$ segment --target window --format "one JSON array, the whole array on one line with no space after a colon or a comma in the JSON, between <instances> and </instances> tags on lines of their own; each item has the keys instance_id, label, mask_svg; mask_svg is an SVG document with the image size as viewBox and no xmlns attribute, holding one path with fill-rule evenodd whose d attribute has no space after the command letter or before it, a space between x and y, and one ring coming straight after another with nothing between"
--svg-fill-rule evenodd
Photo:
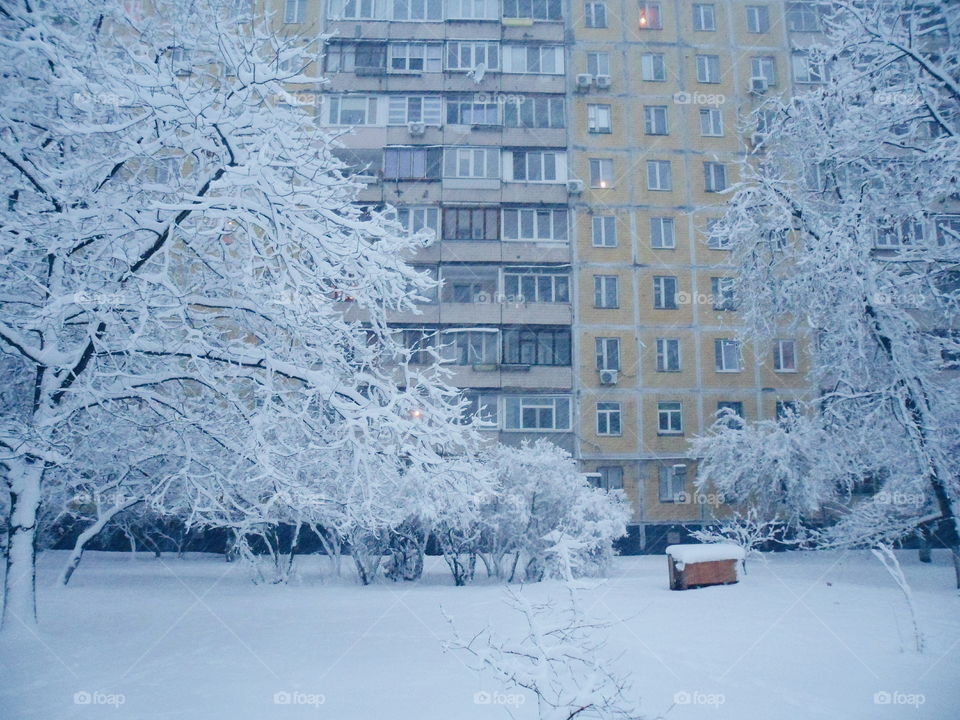
<instances>
[{"instance_id":1,"label":"window","mask_svg":"<svg viewBox=\"0 0 960 720\"><path fill-rule=\"evenodd\" d=\"M500 20L500 9L498 0L446 0L446 19L482 20Z\"/></svg>"},{"instance_id":2,"label":"window","mask_svg":"<svg viewBox=\"0 0 960 720\"><path fill-rule=\"evenodd\" d=\"M473 391L464 391L462 394L465 404L461 418L465 424L475 417L479 418L482 422L496 425L498 421L498 400L497 396L492 394Z\"/></svg>"},{"instance_id":3,"label":"window","mask_svg":"<svg viewBox=\"0 0 960 720\"><path fill-rule=\"evenodd\" d=\"M328 72L353 72L371 74L383 74L386 69L387 46L382 43L363 43L331 43L327 48L325 56L326 68Z\"/></svg>"},{"instance_id":4,"label":"window","mask_svg":"<svg viewBox=\"0 0 960 720\"><path fill-rule=\"evenodd\" d=\"M509 364L548 366L571 366L571 340L569 327L559 328L542 328L523 327L503 329L503 362Z\"/></svg>"},{"instance_id":5,"label":"window","mask_svg":"<svg viewBox=\"0 0 960 720\"><path fill-rule=\"evenodd\" d=\"M729 249L729 237L721 234L718 229L720 221L718 218L707 219L705 228L707 239L707 244L710 249L721 250L725 250Z\"/></svg>"},{"instance_id":6,"label":"window","mask_svg":"<svg viewBox=\"0 0 960 720\"><path fill-rule=\"evenodd\" d=\"M442 302L467 304L476 303L489 303L496 297L498 282L498 272L496 267L492 266L446 265L442 267L441 275L443 283L441 293Z\"/></svg>"},{"instance_id":7,"label":"window","mask_svg":"<svg viewBox=\"0 0 960 720\"><path fill-rule=\"evenodd\" d=\"M389 148L384 149L384 178L390 180L415 180L440 179L442 148L436 147L415 147Z\"/></svg>"},{"instance_id":8,"label":"window","mask_svg":"<svg viewBox=\"0 0 960 720\"><path fill-rule=\"evenodd\" d=\"M448 240L499 240L499 218L500 214L498 208L466 208L444 208L443 215L443 239Z\"/></svg>"},{"instance_id":9,"label":"window","mask_svg":"<svg viewBox=\"0 0 960 720\"><path fill-rule=\"evenodd\" d=\"M564 97L523 95L514 100L510 100L504 104L504 125L511 127L538 128L560 128L565 127Z\"/></svg>"},{"instance_id":10,"label":"window","mask_svg":"<svg viewBox=\"0 0 960 720\"><path fill-rule=\"evenodd\" d=\"M720 108L702 108L699 110L700 132L701 136L710 137L722 137L724 133L722 115Z\"/></svg>"},{"instance_id":11,"label":"window","mask_svg":"<svg viewBox=\"0 0 960 720\"><path fill-rule=\"evenodd\" d=\"M960 245L960 215L941 215L936 218L935 223L936 238L939 246Z\"/></svg>"},{"instance_id":12,"label":"window","mask_svg":"<svg viewBox=\"0 0 960 720\"><path fill-rule=\"evenodd\" d=\"M610 75L609 53L605 52L587 52L587 72L592 75Z\"/></svg>"},{"instance_id":13,"label":"window","mask_svg":"<svg viewBox=\"0 0 960 720\"><path fill-rule=\"evenodd\" d=\"M746 12L747 28L749 33L756 34L761 34L769 32L770 27L769 10L767 6L746 6Z\"/></svg>"},{"instance_id":14,"label":"window","mask_svg":"<svg viewBox=\"0 0 960 720\"><path fill-rule=\"evenodd\" d=\"M516 46L507 46L503 48L504 60L504 71L508 73L533 74L560 74L564 73L563 52L563 47L555 46L520 45Z\"/></svg>"},{"instance_id":15,"label":"window","mask_svg":"<svg viewBox=\"0 0 960 720\"><path fill-rule=\"evenodd\" d=\"M592 245L595 247L617 247L616 221L616 217L612 215L595 215L592 219Z\"/></svg>"},{"instance_id":16,"label":"window","mask_svg":"<svg viewBox=\"0 0 960 720\"><path fill-rule=\"evenodd\" d=\"M793 54L791 60L794 81L801 84L815 84L822 83L824 79L824 73L822 64L820 60L807 54Z\"/></svg>"},{"instance_id":17,"label":"window","mask_svg":"<svg viewBox=\"0 0 960 720\"><path fill-rule=\"evenodd\" d=\"M563 164L561 153L553 151L520 151L514 150L512 154L512 179L516 181L537 182L553 182L564 179Z\"/></svg>"},{"instance_id":18,"label":"window","mask_svg":"<svg viewBox=\"0 0 960 720\"><path fill-rule=\"evenodd\" d=\"M695 31L716 31L716 25L715 6L712 4L693 4L693 27Z\"/></svg>"},{"instance_id":19,"label":"window","mask_svg":"<svg viewBox=\"0 0 960 720\"><path fill-rule=\"evenodd\" d=\"M772 87L777 85L776 60L774 56L756 56L751 58L751 77L761 77L766 79L768 86Z\"/></svg>"},{"instance_id":20,"label":"window","mask_svg":"<svg viewBox=\"0 0 960 720\"><path fill-rule=\"evenodd\" d=\"M407 328L402 331L401 341L404 347L409 353L409 363L415 365L433 364L436 360L437 331L429 328Z\"/></svg>"},{"instance_id":21,"label":"window","mask_svg":"<svg viewBox=\"0 0 960 720\"><path fill-rule=\"evenodd\" d=\"M504 401L506 418L505 423L505 430L568 430L570 426L570 402L569 397L555 396L507 396Z\"/></svg>"},{"instance_id":22,"label":"window","mask_svg":"<svg viewBox=\"0 0 960 720\"><path fill-rule=\"evenodd\" d=\"M744 416L743 407L743 402L739 401L718 401L716 415L718 419L725 419L725 424L729 427L735 429L739 429L743 427L743 420ZM726 416L725 411L730 411L735 417Z\"/></svg>"},{"instance_id":23,"label":"window","mask_svg":"<svg viewBox=\"0 0 960 720\"><path fill-rule=\"evenodd\" d=\"M713 309L717 311L733 311L737 309L734 294L734 278L728 277L711 277L711 292L713 299Z\"/></svg>"},{"instance_id":24,"label":"window","mask_svg":"<svg viewBox=\"0 0 960 720\"><path fill-rule=\"evenodd\" d=\"M926 235L924 223L914 219L910 218L904 220L892 221L878 229L876 236L875 247L880 248L895 248L904 245L922 244Z\"/></svg>"},{"instance_id":25,"label":"window","mask_svg":"<svg viewBox=\"0 0 960 720\"><path fill-rule=\"evenodd\" d=\"M621 404L618 402L598 402L597 407L597 435L604 436L617 436L621 435Z\"/></svg>"},{"instance_id":26,"label":"window","mask_svg":"<svg viewBox=\"0 0 960 720\"><path fill-rule=\"evenodd\" d=\"M785 9L787 30L797 32L815 32L819 30L820 25L819 14L815 5L811 2L803 0L796 2L788 2Z\"/></svg>"},{"instance_id":27,"label":"window","mask_svg":"<svg viewBox=\"0 0 960 720\"><path fill-rule=\"evenodd\" d=\"M408 72L412 73L425 72L440 72L442 68L442 45L438 43L391 43L388 48L389 68L391 72Z\"/></svg>"},{"instance_id":28,"label":"window","mask_svg":"<svg viewBox=\"0 0 960 720\"><path fill-rule=\"evenodd\" d=\"M328 4L328 14L330 18L339 20L346 19L382 19L377 12L379 9L382 16L382 6L374 0L336 0Z\"/></svg>"},{"instance_id":29,"label":"window","mask_svg":"<svg viewBox=\"0 0 960 720\"><path fill-rule=\"evenodd\" d=\"M659 2L640 2L638 25L641 30L657 30L662 29L661 7Z\"/></svg>"},{"instance_id":30,"label":"window","mask_svg":"<svg viewBox=\"0 0 960 720\"><path fill-rule=\"evenodd\" d=\"M484 70L489 71L498 70L500 66L499 57L499 44L495 42L483 42L449 41L447 45L447 69L455 71L469 71L477 69L482 66Z\"/></svg>"},{"instance_id":31,"label":"window","mask_svg":"<svg viewBox=\"0 0 960 720\"><path fill-rule=\"evenodd\" d=\"M796 372L797 368L796 347L796 342L792 339L778 339L774 341L773 356L773 360L774 370L778 372Z\"/></svg>"},{"instance_id":32,"label":"window","mask_svg":"<svg viewBox=\"0 0 960 720\"><path fill-rule=\"evenodd\" d=\"M590 184L591 188L608 188L612 186L613 174L613 160L593 158L589 160Z\"/></svg>"},{"instance_id":33,"label":"window","mask_svg":"<svg viewBox=\"0 0 960 720\"><path fill-rule=\"evenodd\" d=\"M683 503L687 501L686 486L687 465L680 463L670 465L659 465L659 502L664 503Z\"/></svg>"},{"instance_id":34,"label":"window","mask_svg":"<svg viewBox=\"0 0 960 720\"><path fill-rule=\"evenodd\" d=\"M719 56L715 55L696 55L696 61L697 81L701 83L709 83L714 84L720 82L720 63Z\"/></svg>"},{"instance_id":35,"label":"window","mask_svg":"<svg viewBox=\"0 0 960 720\"><path fill-rule=\"evenodd\" d=\"M492 179L500 177L500 152L498 148L456 147L447 147L444 158L444 176L451 178L488 178Z\"/></svg>"},{"instance_id":36,"label":"window","mask_svg":"<svg viewBox=\"0 0 960 720\"><path fill-rule=\"evenodd\" d=\"M284 11L284 22L290 24L299 23L303 23L305 19L306 0L285 0Z\"/></svg>"},{"instance_id":37,"label":"window","mask_svg":"<svg viewBox=\"0 0 960 720\"><path fill-rule=\"evenodd\" d=\"M377 97L345 95L343 96L330 96L329 101L329 112L328 119L331 125L372 125L377 123Z\"/></svg>"},{"instance_id":38,"label":"window","mask_svg":"<svg viewBox=\"0 0 960 720\"><path fill-rule=\"evenodd\" d=\"M609 133L612 131L611 120L611 105L607 104L587 104L588 133Z\"/></svg>"},{"instance_id":39,"label":"window","mask_svg":"<svg viewBox=\"0 0 960 720\"><path fill-rule=\"evenodd\" d=\"M659 53L644 53L641 58L641 71L643 80L653 82L664 82L666 79L666 69L664 55Z\"/></svg>"},{"instance_id":40,"label":"window","mask_svg":"<svg viewBox=\"0 0 960 720\"><path fill-rule=\"evenodd\" d=\"M668 135L667 122L667 106L644 106L645 135Z\"/></svg>"},{"instance_id":41,"label":"window","mask_svg":"<svg viewBox=\"0 0 960 720\"><path fill-rule=\"evenodd\" d=\"M620 338L602 337L595 338L596 361L596 370L620 370Z\"/></svg>"},{"instance_id":42,"label":"window","mask_svg":"<svg viewBox=\"0 0 960 720\"><path fill-rule=\"evenodd\" d=\"M435 237L438 236L439 224L439 208L430 206L411 206L398 208L398 220L403 226L408 233L415 234L425 230L431 231Z\"/></svg>"},{"instance_id":43,"label":"window","mask_svg":"<svg viewBox=\"0 0 960 720\"><path fill-rule=\"evenodd\" d=\"M705 192L711 193L724 191L727 186L725 164L716 162L704 162Z\"/></svg>"},{"instance_id":44,"label":"window","mask_svg":"<svg viewBox=\"0 0 960 720\"><path fill-rule=\"evenodd\" d=\"M440 126L442 118L442 99L439 95L435 96L402 96L390 95L388 103L388 125L405 125L412 122L421 122L427 125Z\"/></svg>"},{"instance_id":45,"label":"window","mask_svg":"<svg viewBox=\"0 0 960 720\"><path fill-rule=\"evenodd\" d=\"M682 434L683 430L682 417L682 402L658 402L658 434Z\"/></svg>"},{"instance_id":46,"label":"window","mask_svg":"<svg viewBox=\"0 0 960 720\"><path fill-rule=\"evenodd\" d=\"M392 11L391 18L395 21L443 20L443 12L441 0L391 0Z\"/></svg>"},{"instance_id":47,"label":"window","mask_svg":"<svg viewBox=\"0 0 960 720\"><path fill-rule=\"evenodd\" d=\"M620 466L604 466L598 467L596 473L599 477L595 484L596 487L609 491L614 490L623 490L623 468Z\"/></svg>"},{"instance_id":48,"label":"window","mask_svg":"<svg viewBox=\"0 0 960 720\"><path fill-rule=\"evenodd\" d=\"M788 417L800 414L799 413L799 407L797 401L776 401L775 406L776 420L779 422L784 422Z\"/></svg>"},{"instance_id":49,"label":"window","mask_svg":"<svg viewBox=\"0 0 960 720\"><path fill-rule=\"evenodd\" d=\"M467 331L456 330L450 331L444 331L442 352L445 360L455 365L497 364L498 360L498 332L492 329L488 331L475 330Z\"/></svg>"},{"instance_id":50,"label":"window","mask_svg":"<svg viewBox=\"0 0 960 720\"><path fill-rule=\"evenodd\" d=\"M480 102L475 100L476 96L472 95L463 96L459 95L447 97L447 114L446 123L451 124L474 125L499 125L499 102Z\"/></svg>"},{"instance_id":51,"label":"window","mask_svg":"<svg viewBox=\"0 0 960 720\"><path fill-rule=\"evenodd\" d=\"M741 361L740 344L738 341L730 339L715 339L715 367L717 372L739 372L742 370Z\"/></svg>"},{"instance_id":52,"label":"window","mask_svg":"<svg viewBox=\"0 0 960 720\"><path fill-rule=\"evenodd\" d=\"M514 208L504 208L503 213L503 240L540 241L567 242L568 237L567 209Z\"/></svg>"},{"instance_id":53,"label":"window","mask_svg":"<svg viewBox=\"0 0 960 720\"><path fill-rule=\"evenodd\" d=\"M566 303L570 302L569 289L569 272L565 269L559 269L552 267L537 267L522 267L504 268L504 292L509 302L536 303Z\"/></svg>"},{"instance_id":54,"label":"window","mask_svg":"<svg viewBox=\"0 0 960 720\"><path fill-rule=\"evenodd\" d=\"M167 157L156 160L155 173L155 182L159 185L179 185L181 174L181 160L177 157Z\"/></svg>"},{"instance_id":55,"label":"window","mask_svg":"<svg viewBox=\"0 0 960 720\"><path fill-rule=\"evenodd\" d=\"M619 307L618 289L618 276L612 275L594 275L594 305L596 308L609 309L614 309Z\"/></svg>"},{"instance_id":56,"label":"window","mask_svg":"<svg viewBox=\"0 0 960 720\"><path fill-rule=\"evenodd\" d=\"M676 247L674 221L673 217L650 217L651 247L654 249L673 249Z\"/></svg>"},{"instance_id":57,"label":"window","mask_svg":"<svg viewBox=\"0 0 960 720\"><path fill-rule=\"evenodd\" d=\"M560 0L503 0L503 18L531 18L537 20L561 20L561 5Z\"/></svg>"},{"instance_id":58,"label":"window","mask_svg":"<svg viewBox=\"0 0 960 720\"><path fill-rule=\"evenodd\" d=\"M653 191L670 191L672 188L672 180L671 165L670 161L654 160L647 160L647 189Z\"/></svg>"},{"instance_id":59,"label":"window","mask_svg":"<svg viewBox=\"0 0 960 720\"><path fill-rule=\"evenodd\" d=\"M677 286L678 282L676 276L653 276L654 304L654 309L677 309Z\"/></svg>"},{"instance_id":60,"label":"window","mask_svg":"<svg viewBox=\"0 0 960 720\"><path fill-rule=\"evenodd\" d=\"M607 27L606 6L604 2L587 2L585 5L585 25L589 28L603 28Z\"/></svg>"},{"instance_id":61,"label":"window","mask_svg":"<svg viewBox=\"0 0 960 720\"><path fill-rule=\"evenodd\" d=\"M676 338L656 338L656 366L657 372L678 372L681 370L680 361L680 341Z\"/></svg>"}]
</instances>

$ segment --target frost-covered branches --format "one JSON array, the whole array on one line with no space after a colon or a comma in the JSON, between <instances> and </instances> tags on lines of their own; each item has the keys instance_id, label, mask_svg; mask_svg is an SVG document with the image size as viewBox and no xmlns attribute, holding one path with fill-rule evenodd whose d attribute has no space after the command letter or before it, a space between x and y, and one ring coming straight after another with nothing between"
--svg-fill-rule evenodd
<instances>
[{"instance_id":1,"label":"frost-covered branches","mask_svg":"<svg viewBox=\"0 0 960 720\"><path fill-rule=\"evenodd\" d=\"M876 522L898 529L907 515L916 522L926 517L929 497L942 517L953 518L960 485L955 457L960 397L954 365L960 349L960 240L957 199L960 165L960 9L955 3L851 1L834 3L821 44L808 50L807 59L826 80L788 99L767 101L751 118L765 136L759 150L742 167L743 180L718 231L729 239L739 271L738 288L750 337L762 348L774 338L792 334L809 340L810 375L820 398L808 408L813 416L781 429L771 422L741 433L721 431L698 447L708 457L703 470L717 482L740 483L736 495L767 492L791 513L804 513L849 495L852 485L873 483L889 490L888 498L909 497L920 501L862 504Z\"/></svg>"}]
</instances>

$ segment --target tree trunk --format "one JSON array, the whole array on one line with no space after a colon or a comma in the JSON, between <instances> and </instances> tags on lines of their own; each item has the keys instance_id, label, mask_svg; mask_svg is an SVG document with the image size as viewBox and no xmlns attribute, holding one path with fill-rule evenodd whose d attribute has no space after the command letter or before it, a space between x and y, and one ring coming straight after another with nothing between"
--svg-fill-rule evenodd
<instances>
[{"instance_id":1,"label":"tree trunk","mask_svg":"<svg viewBox=\"0 0 960 720\"><path fill-rule=\"evenodd\" d=\"M4 580L3 611L0 620L0 628L8 628L13 625L22 623L32 627L37 623L35 594L36 576L36 546L37 524L41 495L41 486L44 470L43 463L19 459L14 461L6 461L9 467L10 503L8 521L9 532L5 555L6 571Z\"/></svg>"}]
</instances>

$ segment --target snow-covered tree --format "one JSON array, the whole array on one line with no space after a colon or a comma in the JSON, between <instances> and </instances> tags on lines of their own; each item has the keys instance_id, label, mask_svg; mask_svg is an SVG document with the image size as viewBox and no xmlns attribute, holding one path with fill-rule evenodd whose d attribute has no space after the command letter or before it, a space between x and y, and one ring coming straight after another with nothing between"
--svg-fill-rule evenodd
<instances>
[{"instance_id":1,"label":"snow-covered tree","mask_svg":"<svg viewBox=\"0 0 960 720\"><path fill-rule=\"evenodd\" d=\"M9 495L4 617L33 622L35 545L38 511L59 485L85 477L101 489L135 467L142 434L151 438L149 502L175 509L190 525L234 527L241 533L296 509L318 510L310 520L336 515L373 517L385 504L385 492L367 493L371 478L382 488L406 475L431 478L430 467L462 449L456 397L435 368L414 369L386 323L390 309L409 309L431 282L404 262L424 241L407 236L386 213L356 206L358 189L332 154L331 137L316 128L297 89L316 89L318 46L274 33L268 21L238 22L230 3L159 0L144 15L124 14L122 3L92 0L39 3L17 0L0 7L0 176L6 197L0 209L0 376L4 387L0 443L4 487ZM92 448L85 440L99 427L115 438L118 466L87 476Z\"/></svg>"},{"instance_id":2,"label":"snow-covered tree","mask_svg":"<svg viewBox=\"0 0 960 720\"><path fill-rule=\"evenodd\" d=\"M762 498L788 515L810 514L834 503L847 506L830 542L873 543L913 528L933 515L956 521L960 482L956 457L960 391L955 367L960 348L960 226L957 203L960 175L960 4L903 0L846 0L829 4L821 40L796 60L807 63L812 84L792 98L769 100L750 118L763 139L741 168L743 178L716 233L729 241L738 271L737 287L748 336L759 347L770 347L774 338L795 336L809 341L810 379L818 395L808 408L810 416L782 425L771 421L741 432L717 425L715 435L697 445L704 458L701 477L733 499ZM864 504L843 503L853 486L877 482L886 493Z\"/></svg>"}]
</instances>

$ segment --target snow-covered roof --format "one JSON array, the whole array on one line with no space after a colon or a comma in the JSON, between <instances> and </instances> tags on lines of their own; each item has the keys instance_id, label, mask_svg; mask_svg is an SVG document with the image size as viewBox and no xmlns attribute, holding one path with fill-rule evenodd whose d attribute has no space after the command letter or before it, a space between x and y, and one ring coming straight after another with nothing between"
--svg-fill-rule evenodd
<instances>
[{"instance_id":1,"label":"snow-covered roof","mask_svg":"<svg viewBox=\"0 0 960 720\"><path fill-rule=\"evenodd\" d=\"M666 548L666 554L683 564L724 560L742 560L745 556L743 548L731 543L713 543L709 544L687 544L671 545Z\"/></svg>"}]
</instances>

